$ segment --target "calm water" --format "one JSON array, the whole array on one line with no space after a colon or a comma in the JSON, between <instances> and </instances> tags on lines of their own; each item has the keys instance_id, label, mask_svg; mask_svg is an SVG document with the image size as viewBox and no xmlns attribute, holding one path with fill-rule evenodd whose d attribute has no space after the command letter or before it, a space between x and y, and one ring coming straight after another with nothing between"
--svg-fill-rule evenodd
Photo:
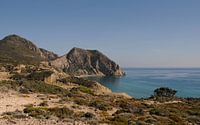
<instances>
[{"instance_id":1,"label":"calm water","mask_svg":"<svg viewBox=\"0 0 200 125\"><path fill-rule=\"evenodd\" d=\"M169 87L178 90L177 96L184 97L200 97L200 69L146 69L138 68L134 69L133 68L129 69L125 69L126 75L126 76L118 78L116 77L91 77L87 79L90 79L95 80L99 82L110 89L115 92L123 92L127 93L135 98L148 97L152 94L153 94L153 90L159 87Z\"/></svg>"}]
</instances>

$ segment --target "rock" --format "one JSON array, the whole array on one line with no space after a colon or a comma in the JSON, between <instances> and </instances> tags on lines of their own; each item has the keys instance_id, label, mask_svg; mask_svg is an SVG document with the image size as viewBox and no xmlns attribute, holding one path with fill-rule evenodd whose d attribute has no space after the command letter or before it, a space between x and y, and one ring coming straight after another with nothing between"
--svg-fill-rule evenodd
<instances>
[{"instance_id":1,"label":"rock","mask_svg":"<svg viewBox=\"0 0 200 125\"><path fill-rule=\"evenodd\" d=\"M2 66L1 68L0 66L0 72L6 72L6 68Z\"/></svg>"},{"instance_id":2,"label":"rock","mask_svg":"<svg viewBox=\"0 0 200 125\"><path fill-rule=\"evenodd\" d=\"M57 68L62 70L67 73L75 75L92 75L111 76L121 76L125 75L124 71L120 68L120 66L103 54L97 50L87 50L79 48L73 48L69 53L53 61L51 61L51 65Z\"/></svg>"},{"instance_id":3,"label":"rock","mask_svg":"<svg viewBox=\"0 0 200 125\"><path fill-rule=\"evenodd\" d=\"M50 60L54 60L54 59L58 58L58 55L50 51L46 50L42 48L40 48L40 50L46 59Z\"/></svg>"},{"instance_id":4,"label":"rock","mask_svg":"<svg viewBox=\"0 0 200 125\"><path fill-rule=\"evenodd\" d=\"M96 95L101 94L99 95L104 94L111 94L112 92L110 89L104 86L97 82L94 82L93 87L92 87L94 91L95 89L95 94L98 94Z\"/></svg>"}]
</instances>

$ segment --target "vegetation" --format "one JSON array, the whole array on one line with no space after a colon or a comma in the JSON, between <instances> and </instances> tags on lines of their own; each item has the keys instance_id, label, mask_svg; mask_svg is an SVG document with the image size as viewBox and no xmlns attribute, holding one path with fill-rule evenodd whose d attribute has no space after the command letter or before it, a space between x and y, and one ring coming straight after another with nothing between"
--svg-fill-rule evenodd
<instances>
[{"instance_id":1,"label":"vegetation","mask_svg":"<svg viewBox=\"0 0 200 125\"><path fill-rule=\"evenodd\" d=\"M40 71L38 72L34 72L30 74L26 77L28 80L33 80L42 81L46 80L44 79L48 77L52 74L54 73L51 71Z\"/></svg>"},{"instance_id":2,"label":"vegetation","mask_svg":"<svg viewBox=\"0 0 200 125\"><path fill-rule=\"evenodd\" d=\"M177 91L167 87L163 87L159 88L155 90L154 91L154 96L157 97L174 97L177 92Z\"/></svg>"},{"instance_id":3,"label":"vegetation","mask_svg":"<svg viewBox=\"0 0 200 125\"><path fill-rule=\"evenodd\" d=\"M93 92L90 88L80 85L78 88L81 92L89 94L93 94Z\"/></svg>"},{"instance_id":4,"label":"vegetation","mask_svg":"<svg viewBox=\"0 0 200 125\"><path fill-rule=\"evenodd\" d=\"M24 111L7 112L2 115L6 115L21 119L25 118L29 118L29 116L40 119L49 119L53 118L60 119L68 119L79 120L92 124L107 123L113 125L126 125L139 124L143 125L148 124L156 124L160 125L167 124L200 124L200 99L196 98L182 98L174 97L177 91L169 88L159 88L155 90L153 98L141 99L129 99L122 96L118 96L110 94L108 95L99 95L95 94L92 85L89 85L86 80L73 77L62 79L64 83L71 82L75 82L79 86L74 86L71 88L70 84L63 87L48 84L43 82L44 77L48 77L51 73L46 71L34 72L28 74L17 74L12 81L0 81L0 86L1 90L11 89L19 92L25 94L37 93L41 93L42 96L47 95L46 97L37 97L41 98L41 102L35 105L35 104L26 105ZM54 101L52 95L53 93L60 100ZM85 111L87 112L79 111L85 108L89 110ZM159 98L166 99L163 102L159 100ZM52 104L56 103L53 108ZM71 105L67 108L69 103ZM28 80L29 77L32 80ZM93 84L93 82L89 83Z\"/></svg>"},{"instance_id":5,"label":"vegetation","mask_svg":"<svg viewBox=\"0 0 200 125\"><path fill-rule=\"evenodd\" d=\"M69 93L69 91L61 87L60 87L53 85L47 84L41 81L24 81L20 82L14 81L0 81L0 86L4 86L10 89L12 89L16 90L20 92L25 92L25 93L29 92L40 93L47 94L51 94L68 95Z\"/></svg>"},{"instance_id":6,"label":"vegetation","mask_svg":"<svg viewBox=\"0 0 200 125\"><path fill-rule=\"evenodd\" d=\"M62 119L65 118L67 118L72 117L74 112L71 110L65 107L60 107L62 108L58 107L51 108L37 107L28 107L24 109L24 113L26 113L30 116L38 118L44 117L47 118L51 116L55 116Z\"/></svg>"},{"instance_id":7,"label":"vegetation","mask_svg":"<svg viewBox=\"0 0 200 125\"><path fill-rule=\"evenodd\" d=\"M108 103L104 103L106 102L99 99L97 99L92 101L91 101L89 105L90 106L94 107L100 110L107 111L107 110L111 110L112 108Z\"/></svg>"},{"instance_id":8,"label":"vegetation","mask_svg":"<svg viewBox=\"0 0 200 125\"><path fill-rule=\"evenodd\" d=\"M87 80L83 78L74 77L72 76L73 77L69 77L62 79L61 79L58 81L66 84L69 83L73 83L87 87L92 87L93 86L95 82L93 81Z\"/></svg>"},{"instance_id":9,"label":"vegetation","mask_svg":"<svg viewBox=\"0 0 200 125\"><path fill-rule=\"evenodd\" d=\"M14 80L31 80L40 81L44 81L45 79L46 78L50 76L52 76L50 75L54 73L51 71L34 71L36 72L32 72L29 74L28 75L26 74L15 73L11 78Z\"/></svg>"}]
</instances>

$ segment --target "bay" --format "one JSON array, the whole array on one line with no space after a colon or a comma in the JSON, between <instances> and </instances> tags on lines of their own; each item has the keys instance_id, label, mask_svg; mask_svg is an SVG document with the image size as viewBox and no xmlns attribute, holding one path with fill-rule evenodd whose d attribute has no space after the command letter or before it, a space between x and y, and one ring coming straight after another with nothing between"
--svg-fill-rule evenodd
<instances>
[{"instance_id":1,"label":"bay","mask_svg":"<svg viewBox=\"0 0 200 125\"><path fill-rule=\"evenodd\" d=\"M144 98L148 97L153 94L153 92L156 88L163 87L167 87L172 88L177 90L177 96L182 97L200 97L200 69L198 68L128 68L124 69L126 73L126 76L120 77L89 77L86 79L94 80L109 88L114 92L124 92L135 98Z\"/></svg>"}]
</instances>

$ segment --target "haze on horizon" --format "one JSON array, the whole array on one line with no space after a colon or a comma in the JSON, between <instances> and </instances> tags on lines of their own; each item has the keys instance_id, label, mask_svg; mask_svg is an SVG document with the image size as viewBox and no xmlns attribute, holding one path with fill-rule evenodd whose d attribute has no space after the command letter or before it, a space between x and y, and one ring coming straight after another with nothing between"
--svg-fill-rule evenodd
<instances>
[{"instance_id":1,"label":"haze on horizon","mask_svg":"<svg viewBox=\"0 0 200 125\"><path fill-rule=\"evenodd\" d=\"M136 1L132 0L99 0L61 0L57 1L51 0L22 0L18 1L8 0L1 0L0 14L1 18L0 23L0 37L1 39L7 35L12 34L17 34L32 41L38 46L55 52L62 55L69 51L72 47L77 47L89 49L98 49L104 53L123 67L200 67L200 14L200 1L196 0L168 0L164 1L156 0L140 0Z\"/></svg>"}]
</instances>

